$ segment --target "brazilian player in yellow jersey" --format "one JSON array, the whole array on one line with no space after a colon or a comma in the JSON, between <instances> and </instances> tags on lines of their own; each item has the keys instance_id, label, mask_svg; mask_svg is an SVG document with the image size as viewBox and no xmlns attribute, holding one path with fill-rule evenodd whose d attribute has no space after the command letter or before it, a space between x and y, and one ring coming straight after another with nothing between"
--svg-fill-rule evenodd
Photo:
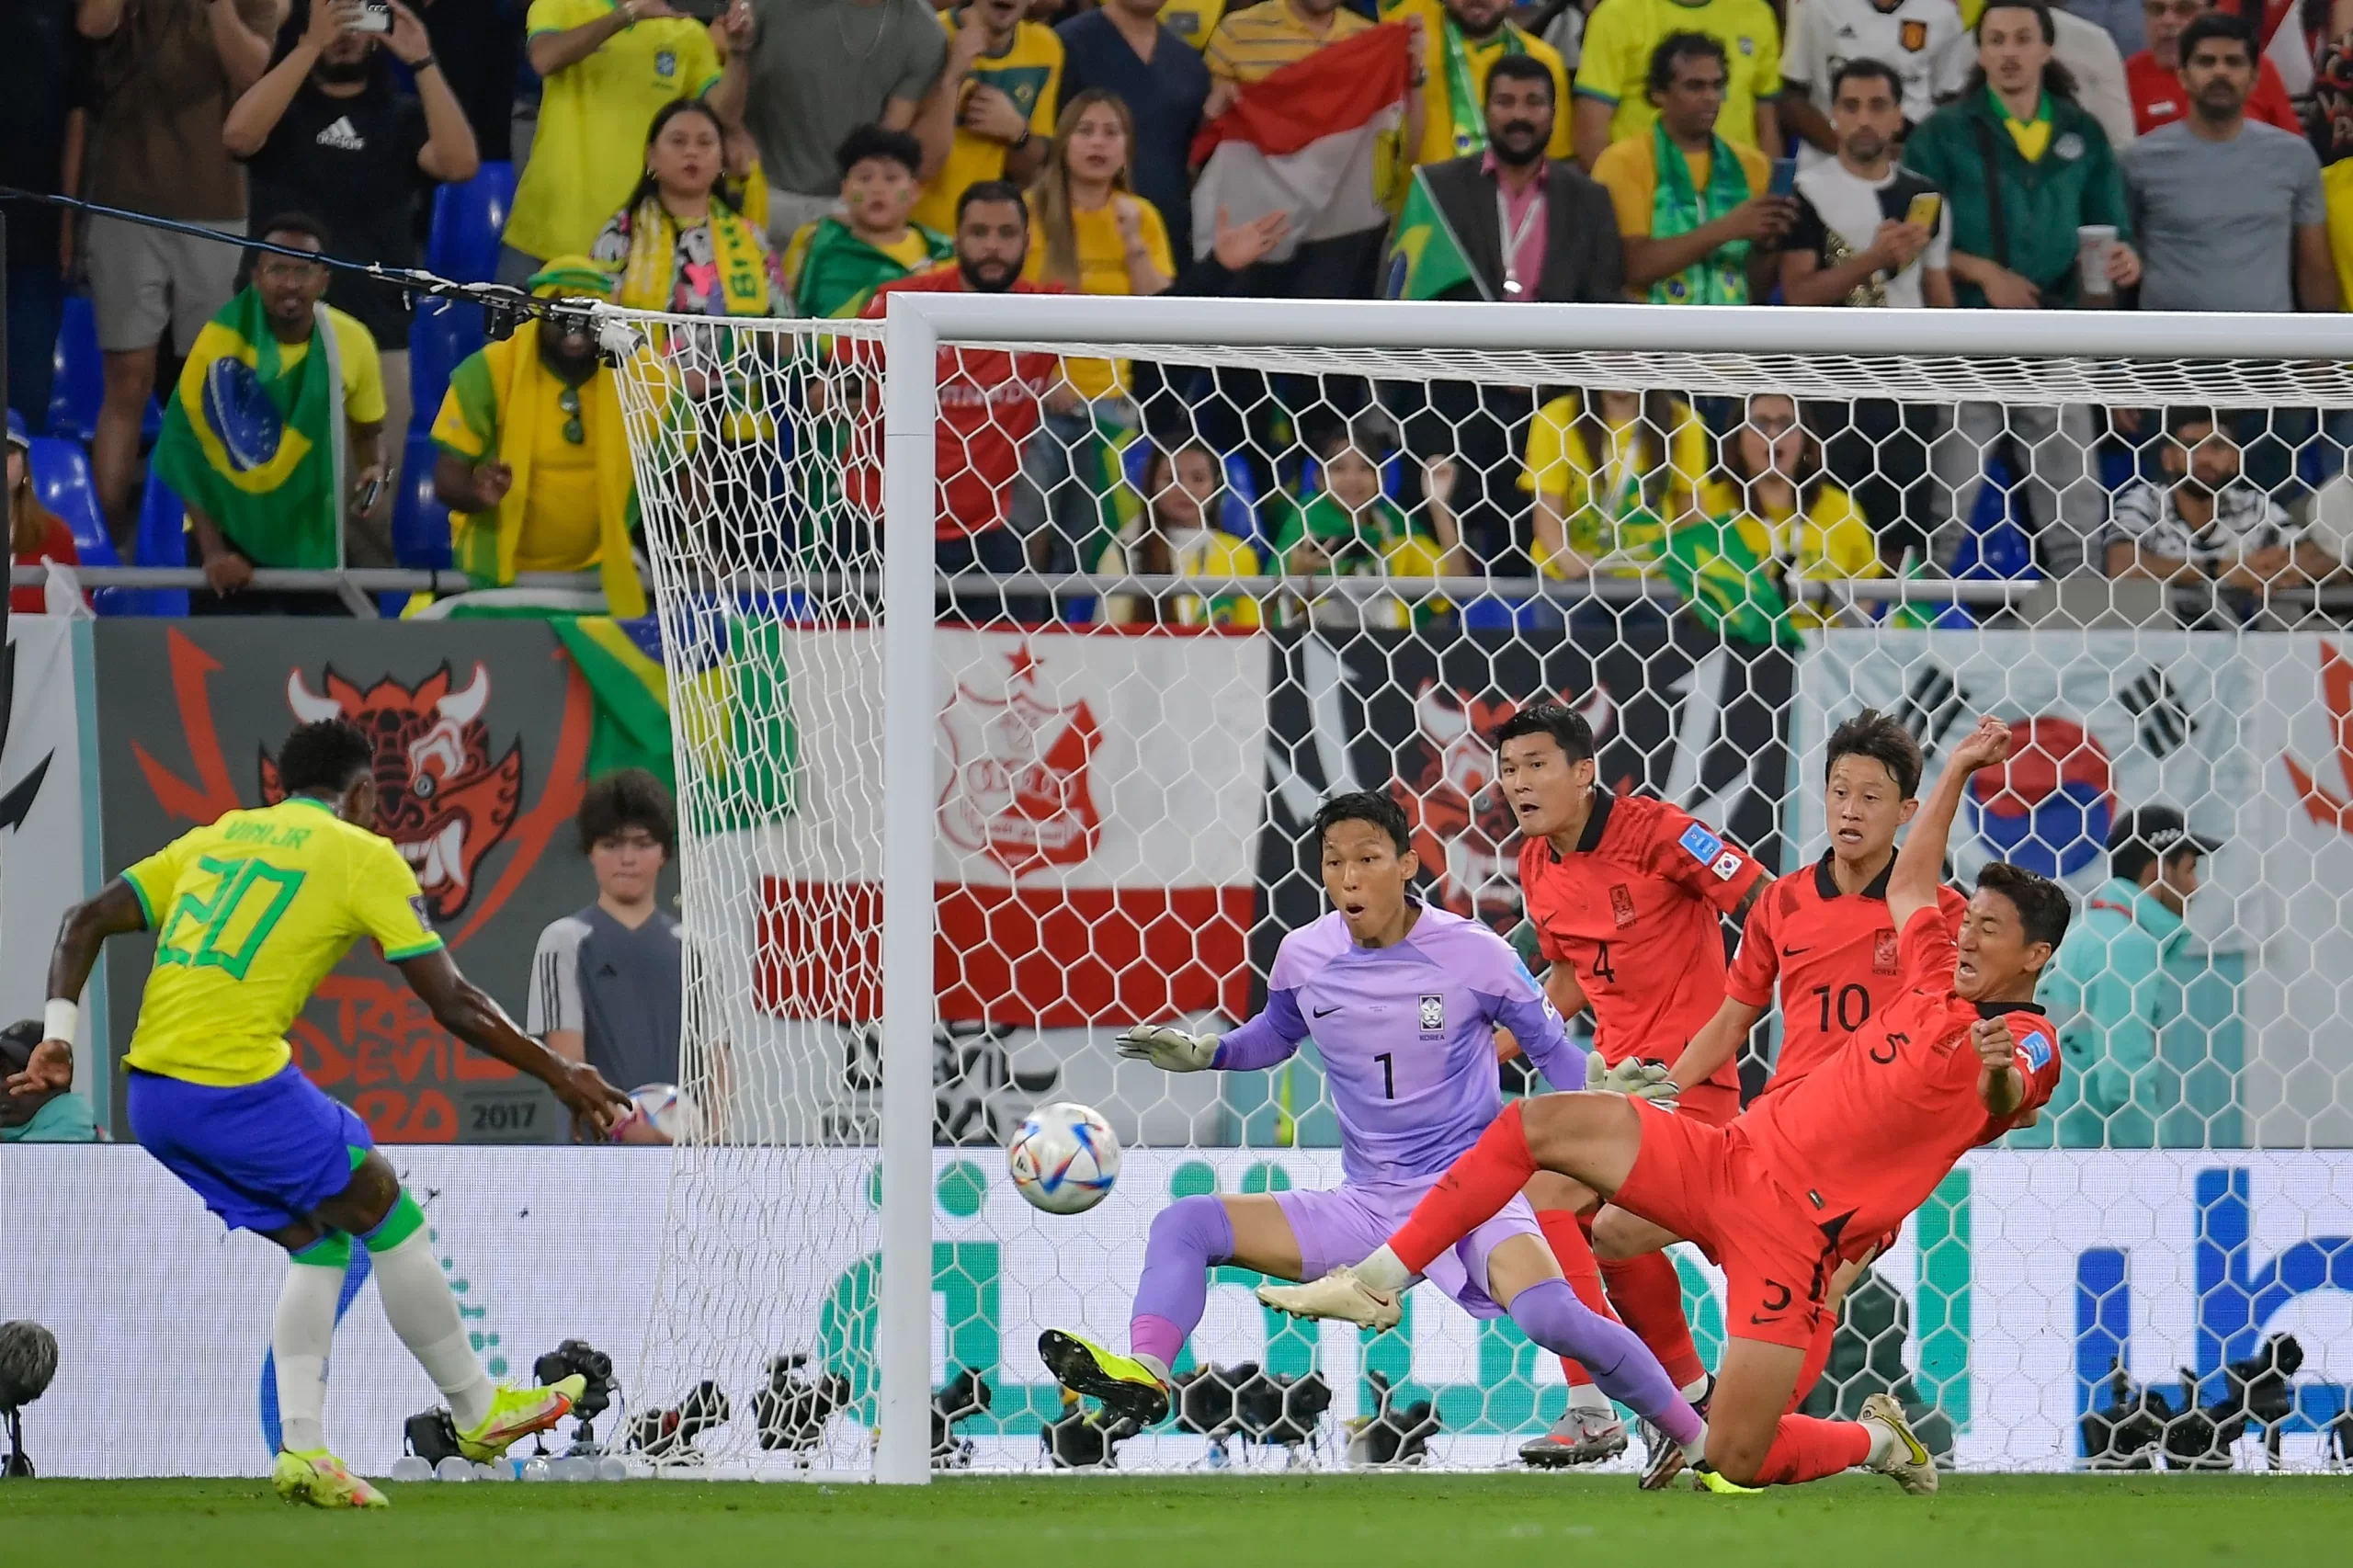
<instances>
[{"instance_id":1,"label":"brazilian player in yellow jersey","mask_svg":"<svg viewBox=\"0 0 2353 1568\"><path fill-rule=\"evenodd\" d=\"M461 1453L474 1461L492 1460L520 1437L555 1426L584 1390L578 1376L534 1390L494 1386L475 1357L421 1213L357 1116L313 1085L291 1062L285 1033L318 983L361 937L373 939L442 1026L472 1046L545 1082L584 1127L601 1133L631 1102L590 1067L567 1062L521 1032L494 1000L465 980L428 924L415 875L390 841L371 831L379 803L369 739L339 718L298 727L278 755L285 801L267 809L231 812L138 863L65 916L51 963L45 1039L7 1090L26 1094L71 1084L78 998L107 937L146 928L156 932L156 952L128 1057L130 1121L140 1143L197 1193L227 1225L262 1233L289 1251L291 1264L276 1305L271 1340L283 1440L272 1478L282 1496L323 1507L383 1507L386 1498L326 1449L323 1423L325 1367L354 1237L368 1249L387 1320L448 1399Z\"/></svg>"}]
</instances>

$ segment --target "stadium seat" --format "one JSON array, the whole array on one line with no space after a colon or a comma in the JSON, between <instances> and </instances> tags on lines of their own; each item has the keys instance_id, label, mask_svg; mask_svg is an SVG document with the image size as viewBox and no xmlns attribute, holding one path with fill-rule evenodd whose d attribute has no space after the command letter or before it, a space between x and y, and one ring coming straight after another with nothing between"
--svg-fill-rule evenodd
<instances>
[{"instance_id":1,"label":"stadium seat","mask_svg":"<svg viewBox=\"0 0 2353 1568\"><path fill-rule=\"evenodd\" d=\"M435 193L425 266L438 276L458 282L486 282L495 278L501 238L516 188L517 174L511 162L485 162L470 181L438 186Z\"/></svg>"},{"instance_id":2,"label":"stadium seat","mask_svg":"<svg viewBox=\"0 0 2353 1568\"><path fill-rule=\"evenodd\" d=\"M427 298L420 300L412 324L410 350L413 433L429 431L438 413L450 375L458 365L485 344L482 310L478 303Z\"/></svg>"},{"instance_id":3,"label":"stadium seat","mask_svg":"<svg viewBox=\"0 0 2353 1568\"><path fill-rule=\"evenodd\" d=\"M432 479L437 451L428 435L413 429L404 442L400 478L392 517L392 538L395 559L401 566L415 569L445 569L452 563L449 512L434 495Z\"/></svg>"},{"instance_id":4,"label":"stadium seat","mask_svg":"<svg viewBox=\"0 0 2353 1568\"><path fill-rule=\"evenodd\" d=\"M1225 484L1220 499L1219 528L1264 552L1268 544L1259 532L1259 492L1256 479L1246 459L1236 452L1222 459ZM1145 464L1154 448L1149 440L1131 441L1120 453L1125 479L1140 498L1144 498Z\"/></svg>"},{"instance_id":5,"label":"stadium seat","mask_svg":"<svg viewBox=\"0 0 2353 1568\"><path fill-rule=\"evenodd\" d=\"M1984 580L2039 579L2042 574L2035 564L2026 486L2018 483L2006 456L1995 455L1985 463L1985 482L1979 489L1963 540L1952 563L1951 575L1959 579Z\"/></svg>"},{"instance_id":6,"label":"stadium seat","mask_svg":"<svg viewBox=\"0 0 2353 1568\"><path fill-rule=\"evenodd\" d=\"M188 564L185 504L163 480L150 463L134 540L133 565L183 567ZM154 589L130 591L125 597L131 602L118 613L184 618L188 612L188 594L186 590Z\"/></svg>"},{"instance_id":7,"label":"stadium seat","mask_svg":"<svg viewBox=\"0 0 2353 1568\"><path fill-rule=\"evenodd\" d=\"M53 383L47 426L52 433L89 444L94 438L104 393L104 370L91 301L85 294L70 294L64 299L58 338L52 356ZM151 396L142 422L142 441L152 442L160 430L162 409L157 398Z\"/></svg>"},{"instance_id":8,"label":"stadium seat","mask_svg":"<svg viewBox=\"0 0 2353 1568\"><path fill-rule=\"evenodd\" d=\"M73 441L54 437L33 437L28 458L34 492L41 506L66 521L73 533L79 564L85 567L108 567L121 564L119 555L105 527L85 451ZM131 590L112 586L90 592L91 607L100 615L141 613L141 602Z\"/></svg>"}]
</instances>

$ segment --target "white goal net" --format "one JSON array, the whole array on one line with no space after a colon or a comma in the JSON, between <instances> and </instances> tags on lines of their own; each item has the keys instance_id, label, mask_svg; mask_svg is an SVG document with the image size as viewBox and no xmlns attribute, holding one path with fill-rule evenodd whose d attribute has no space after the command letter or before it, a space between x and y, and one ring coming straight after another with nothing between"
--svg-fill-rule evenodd
<instances>
[{"instance_id":1,"label":"white goal net","mask_svg":"<svg viewBox=\"0 0 2353 1568\"><path fill-rule=\"evenodd\" d=\"M1171 1076L1114 1057L1112 1037L1139 1019L1219 1029L1252 1014L1279 938L1324 910L1303 824L1332 790L1387 790L1406 808L1435 898L1532 949L1484 733L1523 703L1558 696L1591 718L1605 785L1673 801L1784 873L1809 869L1828 845L1819 791L1827 730L1866 706L1898 715L1937 765L1982 712L2018 728L2021 754L1974 785L1954 838L1954 876L2006 858L2062 878L2076 904L2052 1003L2068 1074L2042 1124L1968 1158L1847 1299L1837 1347L1808 1409L1852 1415L1866 1393L1893 1392L1941 1457L1965 1469L2319 1467L2345 1449L2353 1362L2353 344L2339 324L1909 312L984 300L945 294L911 335L886 436L883 322L711 323L638 316L622 375L677 739L689 984L687 1085L705 1125L677 1153L641 1403L715 1382L730 1409L695 1440L713 1462L902 1478L912 1462L995 1470L1326 1465L1421 1453L1432 1465L1505 1466L1563 1410L1563 1372L1515 1330L1420 1291L1394 1333L1301 1327L1260 1310L1245 1270L1220 1268L1183 1361L1184 1414L1148 1432L1112 1432L1055 1388L1035 1348L1046 1326L1121 1345L1151 1218L1174 1198L1336 1184L1336 1129L1313 1045L1272 1073ZM1031 1106L1068 1098L1098 1108L1126 1150L1117 1190L1082 1217L1035 1212L1008 1182L1002 1143ZM2153 808L2211 846L2189 893L2177 857L2150 886L2109 837ZM1699 1352L1712 1364L1726 1331L1711 1266L1686 1246L1676 1256ZM930 963L883 963L893 847L917 942ZM1741 1066L1752 1094L1771 1072L1771 1013ZM927 1080L885 1107L885 1055ZM883 1165L927 1178L890 1211Z\"/></svg>"}]
</instances>

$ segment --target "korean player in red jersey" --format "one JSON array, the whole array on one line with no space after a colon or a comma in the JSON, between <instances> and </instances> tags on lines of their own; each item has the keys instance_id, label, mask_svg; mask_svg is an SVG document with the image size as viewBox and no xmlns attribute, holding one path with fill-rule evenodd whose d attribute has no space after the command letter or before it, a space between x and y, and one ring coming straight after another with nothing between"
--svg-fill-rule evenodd
<instances>
[{"instance_id":1,"label":"korean player in red jersey","mask_svg":"<svg viewBox=\"0 0 2353 1568\"><path fill-rule=\"evenodd\" d=\"M1370 1258L1305 1286L1261 1289L1261 1299L1285 1312L1385 1327L1398 1321L1398 1293L1429 1260L1510 1202L1538 1170L1556 1171L1606 1195L1620 1207L1703 1247L1725 1270L1727 1343L1710 1417L1700 1483L1718 1492L1816 1480L1863 1464L1918 1494L1937 1489L1936 1467L1890 1396L1872 1394L1856 1422L1787 1414L1832 1272L1902 1223L1968 1151L2030 1120L2057 1084L2060 1054L2033 992L2069 921L2066 895L2052 881L2001 862L1985 868L1955 939L1938 910L1939 869L1968 776L2009 756L2008 727L1988 717L1958 747L1895 860L1887 889L1904 991L1814 1071L1722 1128L1619 1094L1572 1093L1534 1097L1513 1104Z\"/></svg>"},{"instance_id":2,"label":"korean player in red jersey","mask_svg":"<svg viewBox=\"0 0 2353 1568\"><path fill-rule=\"evenodd\" d=\"M1815 864L1773 881L1748 917L1718 1012L1675 1060L1668 1077L1675 1083L1704 1083L1730 1063L1779 989L1782 1038L1768 1095L1797 1084L1901 994L1898 933L1887 903L1899 829L1914 818L1924 762L1918 744L1900 722L1868 710L1836 727L1825 747L1824 816L1831 846ZM1603 1263L1655 1250L1675 1238L1614 1206L1594 1221L1594 1246ZM1840 1267L1830 1283L1818 1332L1793 1396L1802 1403L1829 1356L1840 1303L1868 1258ZM1941 886L1938 902L1948 931L1957 934L1968 902L1957 890Z\"/></svg>"},{"instance_id":3,"label":"korean player in red jersey","mask_svg":"<svg viewBox=\"0 0 2353 1568\"><path fill-rule=\"evenodd\" d=\"M1761 864L1688 813L1654 799L1613 793L1597 783L1594 740L1586 720L1561 703L1532 704L1496 728L1497 782L1524 837L1518 869L1525 907L1549 970L1544 987L1563 1017L1590 1004L1596 1021L1593 1063L1619 1066L1647 1045L1649 1054L1677 1050L1715 1016L1723 996L1724 960L1720 918L1745 915L1770 880ZM1589 1306L1604 1310L1596 1284L1606 1282L1607 1301L1658 1358L1688 1400L1704 1403L1709 1381L1685 1318L1680 1280L1671 1259L1650 1248L1581 1271L1573 1261L1587 1251L1580 1217L1597 1202L1589 1188L1548 1174L1528 1194L1556 1256ZM1522 1447L1524 1460L1554 1467L1606 1460L1625 1449L1625 1430L1583 1367L1564 1360L1571 1403L1553 1430ZM1682 1079L1681 1114L1711 1126L1730 1120L1740 1109L1738 1077L1729 1057L1703 1078Z\"/></svg>"}]
</instances>

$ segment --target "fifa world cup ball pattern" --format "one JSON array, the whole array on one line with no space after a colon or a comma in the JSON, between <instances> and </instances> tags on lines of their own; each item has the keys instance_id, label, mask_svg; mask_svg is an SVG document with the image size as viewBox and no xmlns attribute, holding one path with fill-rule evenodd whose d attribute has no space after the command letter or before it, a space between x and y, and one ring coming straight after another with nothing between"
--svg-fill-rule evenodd
<instances>
[{"instance_id":1,"label":"fifa world cup ball pattern","mask_svg":"<svg viewBox=\"0 0 2353 1568\"><path fill-rule=\"evenodd\" d=\"M1076 1214L1094 1208L1113 1187L1120 1168L1120 1151L1117 1138L1104 1118L1092 1108L1073 1102L1058 1102L1038 1108L1019 1125L1009 1143L1007 1153L1011 1177L1022 1196L1033 1206L1051 1214Z\"/></svg>"}]
</instances>

